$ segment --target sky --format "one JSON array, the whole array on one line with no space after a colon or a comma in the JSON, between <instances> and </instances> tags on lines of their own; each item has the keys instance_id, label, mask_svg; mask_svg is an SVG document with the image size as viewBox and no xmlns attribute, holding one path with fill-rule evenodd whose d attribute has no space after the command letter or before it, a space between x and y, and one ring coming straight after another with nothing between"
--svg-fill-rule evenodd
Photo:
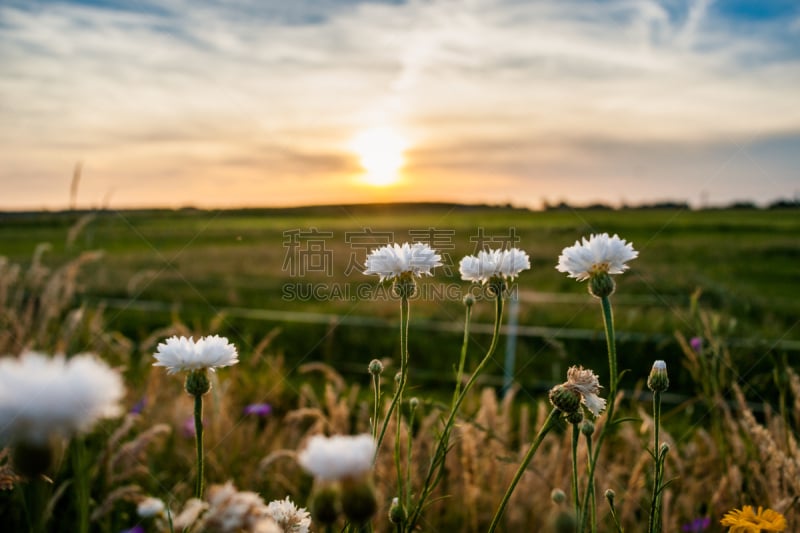
<instances>
[{"instance_id":1,"label":"sky","mask_svg":"<svg viewBox=\"0 0 800 533\"><path fill-rule=\"evenodd\" d=\"M0 209L63 209L72 204L71 185L77 164L81 170L73 205L80 208L277 206L395 201L435 201L511 204L536 208L547 202L627 204L685 200L693 205L800 198L800 3L795 1L505 0L418 1L298 0L18 1L0 1Z\"/></svg>"}]
</instances>

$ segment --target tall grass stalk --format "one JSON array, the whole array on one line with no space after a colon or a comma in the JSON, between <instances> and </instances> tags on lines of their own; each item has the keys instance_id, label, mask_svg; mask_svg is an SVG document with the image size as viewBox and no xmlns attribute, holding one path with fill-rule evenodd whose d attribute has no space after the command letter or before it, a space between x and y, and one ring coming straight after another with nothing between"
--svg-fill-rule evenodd
<instances>
[{"instance_id":1,"label":"tall grass stalk","mask_svg":"<svg viewBox=\"0 0 800 533\"><path fill-rule=\"evenodd\" d=\"M503 295L506 284L502 281L494 281L494 286L490 288L490 292L495 292L495 319L491 343L484 357L473 372L453 404L447 418L441 435L438 441L421 489L419 499L415 505L408 522L408 529L413 530L421 515L426 501L441 478L446 456L449 449L449 439L458 410L477 379L495 352L499 339L504 304Z\"/></svg>"}]
</instances>

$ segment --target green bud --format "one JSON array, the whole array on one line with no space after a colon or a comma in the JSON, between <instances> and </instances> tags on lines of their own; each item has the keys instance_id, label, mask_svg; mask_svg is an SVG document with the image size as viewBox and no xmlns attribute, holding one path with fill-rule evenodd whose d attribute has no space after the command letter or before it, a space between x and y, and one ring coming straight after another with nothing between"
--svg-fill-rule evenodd
<instances>
[{"instance_id":1,"label":"green bud","mask_svg":"<svg viewBox=\"0 0 800 533\"><path fill-rule=\"evenodd\" d=\"M551 499L554 503L559 504L563 503L566 499L566 496L563 490L556 488L551 491Z\"/></svg>"},{"instance_id":2,"label":"green bud","mask_svg":"<svg viewBox=\"0 0 800 533\"><path fill-rule=\"evenodd\" d=\"M590 294L595 297L600 298L611 296L615 290L615 283L612 277L606 272L597 272L590 277L588 288Z\"/></svg>"},{"instance_id":3,"label":"green bud","mask_svg":"<svg viewBox=\"0 0 800 533\"><path fill-rule=\"evenodd\" d=\"M648 378L647 383L649 389L654 392L663 392L667 390L669 386L669 381L665 362L661 360L654 361L654 363Z\"/></svg>"},{"instance_id":4,"label":"green bud","mask_svg":"<svg viewBox=\"0 0 800 533\"><path fill-rule=\"evenodd\" d=\"M379 375L384 371L384 366L381 361L377 359L373 359L368 366L368 370L370 374L375 375Z\"/></svg>"},{"instance_id":5,"label":"green bud","mask_svg":"<svg viewBox=\"0 0 800 533\"><path fill-rule=\"evenodd\" d=\"M580 424L584 419L584 415L581 409L566 414L566 420L571 424L576 425Z\"/></svg>"},{"instance_id":6,"label":"green bud","mask_svg":"<svg viewBox=\"0 0 800 533\"><path fill-rule=\"evenodd\" d=\"M611 489L607 489L605 492L605 498L608 500L612 507L613 507L615 496L615 492Z\"/></svg>"},{"instance_id":7,"label":"green bud","mask_svg":"<svg viewBox=\"0 0 800 533\"><path fill-rule=\"evenodd\" d=\"M330 525L335 523L341 511L338 486L334 484L328 484L315 490L312 495L310 505L310 511L315 522L324 525Z\"/></svg>"},{"instance_id":8,"label":"green bud","mask_svg":"<svg viewBox=\"0 0 800 533\"><path fill-rule=\"evenodd\" d=\"M409 401L409 406L412 411L416 409L419 405L420 401L417 397L412 397Z\"/></svg>"},{"instance_id":9,"label":"green bud","mask_svg":"<svg viewBox=\"0 0 800 533\"><path fill-rule=\"evenodd\" d=\"M578 523L575 514L572 510L563 509L557 512L550 520L550 528L555 533L575 533L578 529Z\"/></svg>"},{"instance_id":10,"label":"green bud","mask_svg":"<svg viewBox=\"0 0 800 533\"><path fill-rule=\"evenodd\" d=\"M391 505L389 511L389 519L391 523L396 524L401 524L405 522L407 518L407 514L403 506L399 502L399 498L393 497Z\"/></svg>"},{"instance_id":11,"label":"green bud","mask_svg":"<svg viewBox=\"0 0 800 533\"><path fill-rule=\"evenodd\" d=\"M207 370L204 368L191 371L187 376L185 383L185 389L191 396L201 396L207 393L210 389L211 385L207 375Z\"/></svg>"},{"instance_id":12,"label":"green bud","mask_svg":"<svg viewBox=\"0 0 800 533\"><path fill-rule=\"evenodd\" d=\"M589 420L584 420L581 426L581 432L586 436L590 436L594 433L595 429L595 425Z\"/></svg>"},{"instance_id":13,"label":"green bud","mask_svg":"<svg viewBox=\"0 0 800 533\"><path fill-rule=\"evenodd\" d=\"M473 306L475 302L475 298L472 294L468 294L464 296L463 301L464 305L469 308Z\"/></svg>"},{"instance_id":14,"label":"green bud","mask_svg":"<svg viewBox=\"0 0 800 533\"><path fill-rule=\"evenodd\" d=\"M549 394L549 398L552 405L561 411L567 414L573 413L579 410L581 397L579 393L568 388L562 384L554 387Z\"/></svg>"},{"instance_id":15,"label":"green bud","mask_svg":"<svg viewBox=\"0 0 800 533\"><path fill-rule=\"evenodd\" d=\"M341 500L343 513L349 521L355 524L364 524L374 515L377 510L377 500L374 488L371 482L366 479L346 479L342 481L342 491Z\"/></svg>"}]
</instances>

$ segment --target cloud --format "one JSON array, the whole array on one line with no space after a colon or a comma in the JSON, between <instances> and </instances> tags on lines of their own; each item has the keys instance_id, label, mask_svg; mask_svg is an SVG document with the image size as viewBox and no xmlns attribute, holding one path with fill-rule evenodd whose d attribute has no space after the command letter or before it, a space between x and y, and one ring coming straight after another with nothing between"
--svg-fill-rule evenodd
<instances>
[{"instance_id":1,"label":"cloud","mask_svg":"<svg viewBox=\"0 0 800 533\"><path fill-rule=\"evenodd\" d=\"M22 177L34 174L62 180L77 159L87 161L87 184L92 167L117 180L113 188L127 191L143 173L153 177L150 186L173 184L169 190L190 200L187 184L234 171L244 189L249 180L286 179L302 175L329 193L328 183L348 181L356 170L347 146L360 129L387 124L400 128L416 143L409 153L410 166L427 180L438 172L471 183L481 182L475 171L526 184L536 175L566 173L569 167L602 163L587 146L628 146L631 150L610 150L622 162L639 146L667 147L664 168L670 168L671 146L704 149L708 160L725 156L710 146L726 147L800 132L800 109L796 105L796 89L800 82L800 50L785 36L797 32L797 16L746 17L704 0L689 3L642 0L522 2L503 0L377 2L333 1L260 2L244 0L224 4L171 0L148 3L127 2L6 4L0 7L0 141L7 148L0 157L0 180L21 185ZM246 190L226 187L226 203L250 200ZM301 197L307 186L295 193L286 185L279 200ZM652 180L642 180L641 190L654 186Z\"/></svg>"}]
</instances>

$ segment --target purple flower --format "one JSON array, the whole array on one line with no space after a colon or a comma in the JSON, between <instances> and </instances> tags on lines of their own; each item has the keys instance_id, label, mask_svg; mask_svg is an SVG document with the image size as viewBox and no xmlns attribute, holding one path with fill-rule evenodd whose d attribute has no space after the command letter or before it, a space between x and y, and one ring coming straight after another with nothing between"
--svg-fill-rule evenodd
<instances>
[{"instance_id":1,"label":"purple flower","mask_svg":"<svg viewBox=\"0 0 800 533\"><path fill-rule=\"evenodd\" d=\"M703 341L701 337L692 337L690 340L690 345L693 350L697 353L701 353L703 346Z\"/></svg>"},{"instance_id":2,"label":"purple flower","mask_svg":"<svg viewBox=\"0 0 800 533\"><path fill-rule=\"evenodd\" d=\"M130 412L132 414L141 414L143 411L146 405L146 398L142 397L138 402L131 407Z\"/></svg>"},{"instance_id":3,"label":"purple flower","mask_svg":"<svg viewBox=\"0 0 800 533\"><path fill-rule=\"evenodd\" d=\"M181 427L181 431L182 435L186 438L194 438L196 435L196 430L194 421L194 417L188 417L183 423ZM205 420L202 421L203 427L205 426Z\"/></svg>"},{"instance_id":4,"label":"purple flower","mask_svg":"<svg viewBox=\"0 0 800 533\"><path fill-rule=\"evenodd\" d=\"M681 531L689 533L700 533L704 531L710 527L711 521L710 517L699 517L681 527Z\"/></svg>"},{"instance_id":5,"label":"purple flower","mask_svg":"<svg viewBox=\"0 0 800 533\"><path fill-rule=\"evenodd\" d=\"M135 525L135 526L129 529L122 530L120 533L145 533L145 529L140 525Z\"/></svg>"},{"instance_id":6,"label":"purple flower","mask_svg":"<svg viewBox=\"0 0 800 533\"><path fill-rule=\"evenodd\" d=\"M270 404L266 403L253 403L255 404L250 404L244 407L243 413L246 415L255 415L259 417L264 417L269 416L272 412L272 408Z\"/></svg>"}]
</instances>

